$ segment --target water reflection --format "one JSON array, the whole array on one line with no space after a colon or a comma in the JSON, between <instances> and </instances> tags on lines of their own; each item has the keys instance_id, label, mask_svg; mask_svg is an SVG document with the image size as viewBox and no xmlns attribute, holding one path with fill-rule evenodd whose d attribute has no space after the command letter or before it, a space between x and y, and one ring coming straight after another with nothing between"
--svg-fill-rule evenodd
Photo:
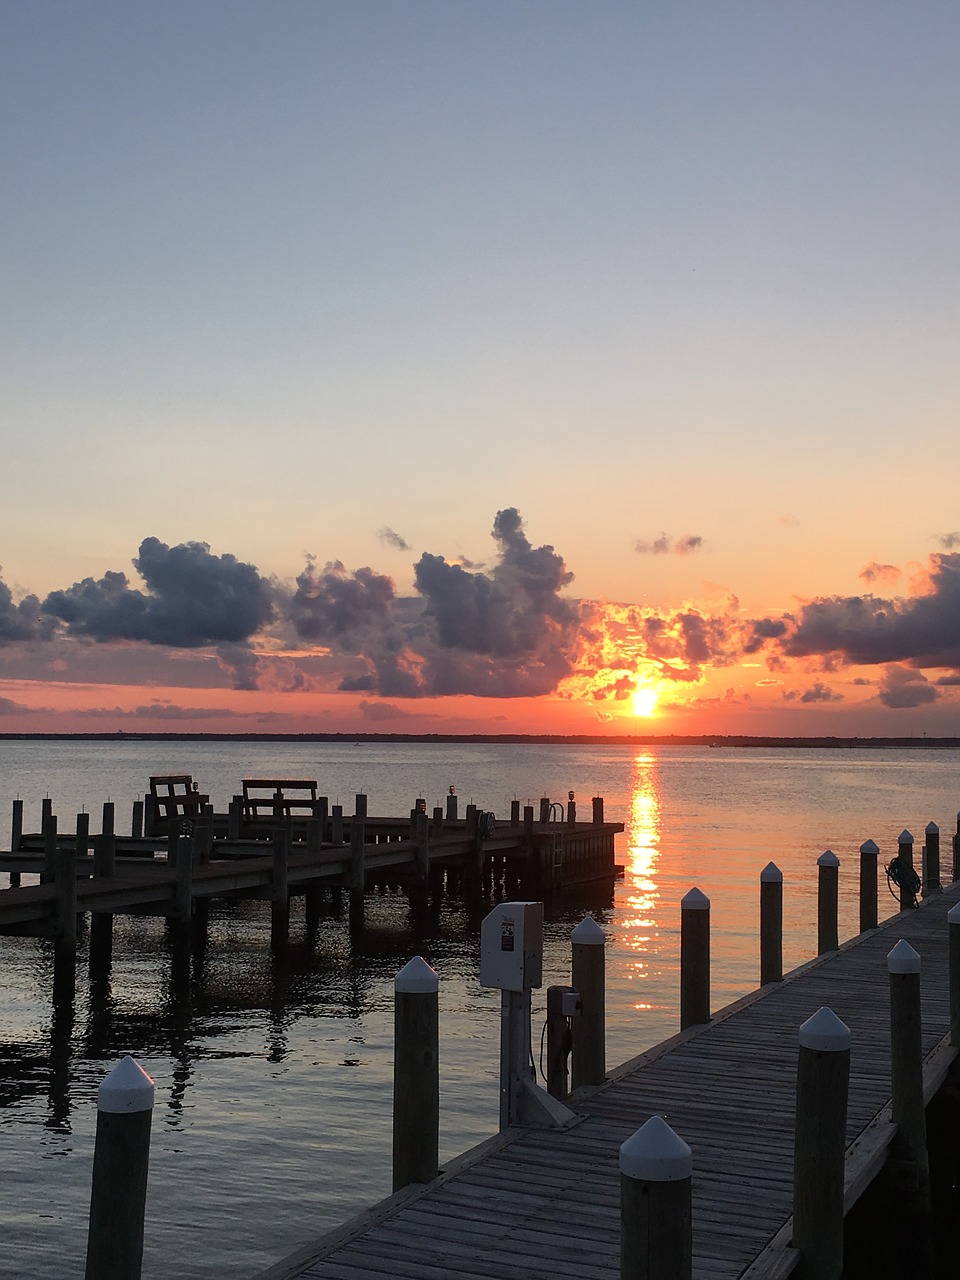
<instances>
[{"instance_id":1,"label":"water reflection","mask_svg":"<svg viewBox=\"0 0 960 1280\"><path fill-rule=\"evenodd\" d=\"M661 949L657 910L660 897L656 872L660 860L661 812L661 789L656 754L640 753L632 762L628 816L626 824L627 860L624 871L626 909L622 923L624 931L623 942L629 956L626 975L628 982L642 982L651 976L651 962ZM639 991L633 1005L638 1010L654 1007Z\"/></svg>"}]
</instances>

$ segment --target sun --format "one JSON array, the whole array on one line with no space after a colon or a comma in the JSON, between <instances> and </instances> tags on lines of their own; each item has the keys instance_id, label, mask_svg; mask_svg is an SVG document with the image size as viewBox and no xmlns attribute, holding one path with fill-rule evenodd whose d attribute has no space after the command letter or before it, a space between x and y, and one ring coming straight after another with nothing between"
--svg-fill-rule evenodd
<instances>
[{"instance_id":1,"label":"sun","mask_svg":"<svg viewBox=\"0 0 960 1280\"><path fill-rule=\"evenodd\" d=\"M633 693L632 705L633 715L640 717L649 717L653 715L658 699L657 691L651 686L641 686Z\"/></svg>"}]
</instances>

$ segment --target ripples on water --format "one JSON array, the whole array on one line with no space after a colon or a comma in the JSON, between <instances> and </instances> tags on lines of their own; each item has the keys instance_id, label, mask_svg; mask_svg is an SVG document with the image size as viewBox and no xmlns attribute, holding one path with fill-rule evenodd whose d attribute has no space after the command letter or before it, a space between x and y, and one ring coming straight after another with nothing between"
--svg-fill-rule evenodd
<instances>
[{"instance_id":1,"label":"ripples on water","mask_svg":"<svg viewBox=\"0 0 960 1280\"><path fill-rule=\"evenodd\" d=\"M86 970L86 936L82 935L74 1006L53 1009L51 944L33 939L0 938L0 1223L5 1231L0 1274L51 1280L82 1274L98 1084L122 1052L132 1052L157 1082L148 1197L144 1279L248 1277L390 1190L392 977L412 954L423 953L441 973L441 1145L446 1159L493 1132L497 1123L499 994L477 986L477 933L457 901L447 900L426 934L415 931L402 895L370 896L365 938L352 943L343 921L327 914L313 939L305 938L301 905L293 905L290 949L282 959L270 956L269 905L250 902L213 904L206 948L188 975L180 972L161 919L117 917L110 982L92 985ZM785 877L785 964L808 959L815 946L815 860L829 846L841 857L841 937L856 931L857 849L869 835L892 858L900 829L910 826L920 846L927 821L938 821L948 851L958 802L957 752L699 750L426 744L0 743L0 816L18 793L25 800L27 830L37 830L41 797L50 794L63 827L85 806L97 831L102 802L116 800L119 831L152 772L191 772L222 810L244 776L308 776L349 813L357 790L368 792L371 814L405 814L420 794L434 807L454 782L462 799L506 815L513 797L529 803L575 789L586 813L591 795L605 795L607 817L627 824L617 846L623 881L547 904L544 985L569 980L569 931L586 909L595 912L608 933L608 1064L624 1060L676 1030L680 898L695 883L712 899L714 1009L756 985L757 878L766 861L776 860ZM534 1039L538 1041L544 997L535 992ZM880 916L895 908L885 895Z\"/></svg>"}]
</instances>

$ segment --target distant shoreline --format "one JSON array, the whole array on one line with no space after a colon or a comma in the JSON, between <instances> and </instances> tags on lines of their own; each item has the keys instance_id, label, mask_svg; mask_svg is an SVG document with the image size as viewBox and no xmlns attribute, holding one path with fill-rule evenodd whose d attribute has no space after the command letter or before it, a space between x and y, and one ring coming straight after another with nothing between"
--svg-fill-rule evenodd
<instances>
[{"instance_id":1,"label":"distant shoreline","mask_svg":"<svg viewBox=\"0 0 960 1280\"><path fill-rule=\"evenodd\" d=\"M335 733L138 733L115 732L111 733L0 733L0 742L27 741L156 742L273 742L375 744L456 744L598 746L685 746L733 748L816 749L894 749L939 750L960 748L960 737L839 737L833 736L789 737L734 735L700 735L696 736L643 734L621 735Z\"/></svg>"}]
</instances>

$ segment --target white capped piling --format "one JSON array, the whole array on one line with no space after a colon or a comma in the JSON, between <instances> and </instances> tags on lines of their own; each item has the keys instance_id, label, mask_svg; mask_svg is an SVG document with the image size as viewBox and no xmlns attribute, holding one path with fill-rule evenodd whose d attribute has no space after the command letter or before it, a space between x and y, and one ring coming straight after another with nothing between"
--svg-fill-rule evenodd
<instances>
[{"instance_id":1,"label":"white capped piling","mask_svg":"<svg viewBox=\"0 0 960 1280\"><path fill-rule=\"evenodd\" d=\"M691 1149L660 1116L654 1115L622 1144L619 1150L621 1205L621 1280L692 1280L692 1177L693 1161Z\"/></svg>"},{"instance_id":2,"label":"white capped piling","mask_svg":"<svg viewBox=\"0 0 960 1280\"><path fill-rule=\"evenodd\" d=\"M942 893L942 886L940 876L940 834L938 825L932 821L927 824L925 831L925 843L923 847L922 874L922 896L925 897Z\"/></svg>"},{"instance_id":3,"label":"white capped piling","mask_svg":"<svg viewBox=\"0 0 960 1280\"><path fill-rule=\"evenodd\" d=\"M425 960L418 956L410 960L395 976L395 1041L393 1131L393 1190L397 1191L408 1184L429 1182L437 1176L439 1167L439 1022L438 1007L439 975Z\"/></svg>"},{"instance_id":4,"label":"white capped piling","mask_svg":"<svg viewBox=\"0 0 960 1280\"><path fill-rule=\"evenodd\" d=\"M782 945L783 923L783 876L779 868L771 860L760 874L760 986L781 981L783 976Z\"/></svg>"},{"instance_id":5,"label":"white capped piling","mask_svg":"<svg viewBox=\"0 0 960 1280\"><path fill-rule=\"evenodd\" d=\"M694 886L681 901L681 963L680 986L680 1030L710 1021L710 899Z\"/></svg>"},{"instance_id":6,"label":"white capped piling","mask_svg":"<svg viewBox=\"0 0 960 1280\"><path fill-rule=\"evenodd\" d=\"M898 851L896 873L896 881L899 887L901 910L911 909L917 905L917 885L913 862L913 852L914 838L908 830L904 829L898 837Z\"/></svg>"},{"instance_id":7,"label":"white capped piling","mask_svg":"<svg viewBox=\"0 0 960 1280\"><path fill-rule=\"evenodd\" d=\"M818 860L818 956L838 949L838 916L839 860L831 850L825 850Z\"/></svg>"},{"instance_id":8,"label":"white capped piling","mask_svg":"<svg viewBox=\"0 0 960 1280\"><path fill-rule=\"evenodd\" d=\"M930 1212L930 1181L925 1122L920 974L922 961L916 950L905 940L900 940L887 956L890 990L892 1103L891 1119L897 1127L891 1150L894 1160L907 1161L915 1172L909 1197L914 1212Z\"/></svg>"},{"instance_id":9,"label":"white capped piling","mask_svg":"<svg viewBox=\"0 0 960 1280\"><path fill-rule=\"evenodd\" d=\"M851 1040L849 1029L829 1008L823 1007L800 1027L796 1101L794 1179L793 1246L800 1252L800 1262L794 1274L802 1280L841 1280L843 1264L844 1184L846 1124Z\"/></svg>"},{"instance_id":10,"label":"white capped piling","mask_svg":"<svg viewBox=\"0 0 960 1280\"><path fill-rule=\"evenodd\" d=\"M85 1276L86 1280L140 1280L143 1252L144 1222L152 1113L154 1102L154 1082L131 1057L126 1055L101 1083L98 1090L98 1108Z\"/></svg>"},{"instance_id":11,"label":"white capped piling","mask_svg":"<svg viewBox=\"0 0 960 1280\"><path fill-rule=\"evenodd\" d=\"M586 915L573 929L571 935L572 959L572 986L580 996L581 1011L573 1020L572 1034L571 1087L575 1089L583 1085L601 1085L605 1078L605 937L603 929L592 916Z\"/></svg>"},{"instance_id":12,"label":"white capped piling","mask_svg":"<svg viewBox=\"0 0 960 1280\"><path fill-rule=\"evenodd\" d=\"M960 1050L960 902L951 908L947 915L948 927L949 984L949 999L951 1044Z\"/></svg>"},{"instance_id":13,"label":"white capped piling","mask_svg":"<svg viewBox=\"0 0 960 1280\"><path fill-rule=\"evenodd\" d=\"M877 895L878 881L877 864L880 851L879 847L871 838L860 845L859 912L859 928L861 933L878 927L878 912Z\"/></svg>"}]
</instances>

